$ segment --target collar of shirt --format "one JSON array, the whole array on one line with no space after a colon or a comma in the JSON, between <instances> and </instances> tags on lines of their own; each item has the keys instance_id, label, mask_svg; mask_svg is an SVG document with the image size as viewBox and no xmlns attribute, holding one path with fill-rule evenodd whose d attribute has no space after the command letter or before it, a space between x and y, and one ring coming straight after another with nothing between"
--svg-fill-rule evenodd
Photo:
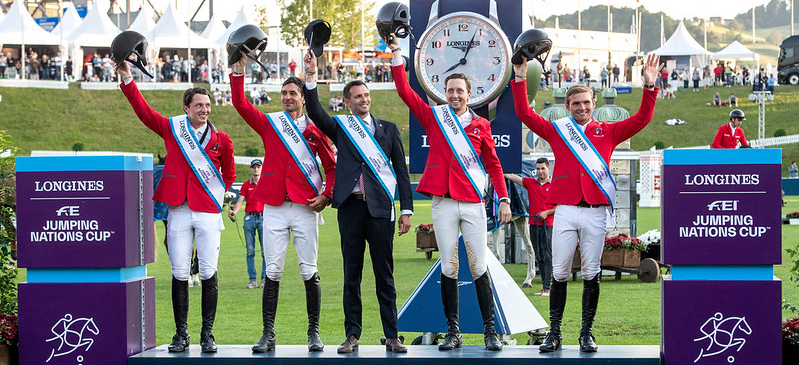
<instances>
[{"instance_id":1,"label":"collar of shirt","mask_svg":"<svg viewBox=\"0 0 799 365\"><path fill-rule=\"evenodd\" d=\"M207 129L208 127L208 123L204 123L201 127L197 128L196 129L192 127L193 130L197 139L203 147L208 143L206 142L210 139L207 135L205 140L201 141L200 140Z\"/></svg>"},{"instance_id":2,"label":"collar of shirt","mask_svg":"<svg viewBox=\"0 0 799 365\"><path fill-rule=\"evenodd\" d=\"M374 135L375 129L375 127L370 114L366 114L368 115L364 118L361 118L369 131L370 131L371 134Z\"/></svg>"},{"instance_id":3,"label":"collar of shirt","mask_svg":"<svg viewBox=\"0 0 799 365\"><path fill-rule=\"evenodd\" d=\"M465 127L471 124L473 117L471 111L467 108L466 112L462 114L457 116L459 121L460 121L462 126Z\"/></svg>"},{"instance_id":4,"label":"collar of shirt","mask_svg":"<svg viewBox=\"0 0 799 365\"><path fill-rule=\"evenodd\" d=\"M737 128L732 125L734 124L730 123L729 122L729 126L731 130L732 134L733 135L734 135Z\"/></svg>"},{"instance_id":5,"label":"collar of shirt","mask_svg":"<svg viewBox=\"0 0 799 365\"><path fill-rule=\"evenodd\" d=\"M301 115L301 116L293 120L301 133L304 133L307 127L307 119L305 115Z\"/></svg>"}]
</instances>

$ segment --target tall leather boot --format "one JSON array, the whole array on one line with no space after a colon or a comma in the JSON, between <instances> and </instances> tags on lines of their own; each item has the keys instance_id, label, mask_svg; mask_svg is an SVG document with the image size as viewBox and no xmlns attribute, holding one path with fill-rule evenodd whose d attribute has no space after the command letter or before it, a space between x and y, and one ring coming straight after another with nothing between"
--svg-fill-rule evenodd
<instances>
[{"instance_id":1,"label":"tall leather boot","mask_svg":"<svg viewBox=\"0 0 799 365\"><path fill-rule=\"evenodd\" d=\"M208 279L202 280L202 310L201 349L203 353L212 353L217 352L217 347L214 341L213 330L213 324L214 324L218 298L218 278L216 272L212 277Z\"/></svg>"},{"instance_id":2,"label":"tall leather boot","mask_svg":"<svg viewBox=\"0 0 799 365\"><path fill-rule=\"evenodd\" d=\"M274 350L276 345L275 341L274 324L278 302L279 290L279 281L273 281L265 276L265 283L263 287L262 307L263 325L263 332L261 337L256 344L252 348L252 352L261 353Z\"/></svg>"},{"instance_id":3,"label":"tall leather boot","mask_svg":"<svg viewBox=\"0 0 799 365\"><path fill-rule=\"evenodd\" d=\"M474 280L477 297L483 320L484 326L484 340L487 351L501 351L502 345L498 338L495 330L494 311L494 298L490 275L487 270L483 275Z\"/></svg>"},{"instance_id":4,"label":"tall leather boot","mask_svg":"<svg viewBox=\"0 0 799 365\"><path fill-rule=\"evenodd\" d=\"M324 345L321 340L319 332L319 325L321 302L321 294L320 279L317 272L308 280L304 281L306 293L306 302L308 317L308 330L307 334L308 338L308 349L310 352L321 351L324 349Z\"/></svg>"},{"instance_id":5,"label":"tall leather boot","mask_svg":"<svg viewBox=\"0 0 799 365\"><path fill-rule=\"evenodd\" d=\"M539 352L553 352L561 349L562 345L561 323L566 302L567 290L567 285L568 281L560 282L554 279L551 281L550 296L550 326L551 328L544 341L539 348Z\"/></svg>"},{"instance_id":6,"label":"tall leather boot","mask_svg":"<svg viewBox=\"0 0 799 365\"><path fill-rule=\"evenodd\" d=\"M462 337L459 330L459 298L458 283L457 279L450 279L441 273L441 294L444 312L448 326L448 332L443 342L439 344L439 350L451 350L462 347Z\"/></svg>"},{"instance_id":7,"label":"tall leather boot","mask_svg":"<svg viewBox=\"0 0 799 365\"><path fill-rule=\"evenodd\" d=\"M172 342L168 347L169 352L182 352L189 349L190 341L190 337L188 333L187 319L189 303L188 296L188 281L180 281L173 276L171 286L173 313L176 326L176 333L173 337Z\"/></svg>"},{"instance_id":8,"label":"tall leather boot","mask_svg":"<svg viewBox=\"0 0 799 365\"><path fill-rule=\"evenodd\" d=\"M592 280L583 280L582 309L582 325L579 340L581 352L596 352L598 348L592 333L592 326L597 310L599 294L599 275L596 275Z\"/></svg>"}]
</instances>

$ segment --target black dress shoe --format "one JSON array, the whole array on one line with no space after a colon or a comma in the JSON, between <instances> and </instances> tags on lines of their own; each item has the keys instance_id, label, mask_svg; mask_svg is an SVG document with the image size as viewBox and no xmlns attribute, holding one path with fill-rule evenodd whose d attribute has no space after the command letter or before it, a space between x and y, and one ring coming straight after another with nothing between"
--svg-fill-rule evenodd
<instances>
[{"instance_id":1,"label":"black dress shoe","mask_svg":"<svg viewBox=\"0 0 799 365\"><path fill-rule=\"evenodd\" d=\"M582 334L579 338L580 350L582 352L597 352L599 346L595 342L594 336L590 332Z\"/></svg>"},{"instance_id":2,"label":"black dress shoe","mask_svg":"<svg viewBox=\"0 0 799 365\"><path fill-rule=\"evenodd\" d=\"M216 353L217 351L217 346L214 341L214 336L212 335L208 335L201 338L201 351L204 353Z\"/></svg>"},{"instance_id":3,"label":"black dress shoe","mask_svg":"<svg viewBox=\"0 0 799 365\"><path fill-rule=\"evenodd\" d=\"M170 345L168 347L168 352L181 352L185 351L189 349L190 341L190 337L188 334L184 335L180 334L175 334Z\"/></svg>"},{"instance_id":4,"label":"black dress shoe","mask_svg":"<svg viewBox=\"0 0 799 365\"><path fill-rule=\"evenodd\" d=\"M275 350L275 338L274 333L268 333L265 331L262 336L259 340L252 348L252 352L257 353L262 353Z\"/></svg>"},{"instance_id":5,"label":"black dress shoe","mask_svg":"<svg viewBox=\"0 0 799 365\"><path fill-rule=\"evenodd\" d=\"M399 353L406 353L407 351L407 347L402 344L398 338L388 338L385 343L386 349L387 351Z\"/></svg>"},{"instance_id":6,"label":"black dress shoe","mask_svg":"<svg viewBox=\"0 0 799 365\"><path fill-rule=\"evenodd\" d=\"M496 333L490 333L484 335L484 340L486 349L490 351L498 351L502 350L502 344L498 339Z\"/></svg>"},{"instance_id":7,"label":"black dress shoe","mask_svg":"<svg viewBox=\"0 0 799 365\"><path fill-rule=\"evenodd\" d=\"M344 343L337 348L337 353L350 353L356 351L357 351L359 345L358 344L358 340L353 334L346 339Z\"/></svg>"},{"instance_id":8,"label":"black dress shoe","mask_svg":"<svg viewBox=\"0 0 799 365\"><path fill-rule=\"evenodd\" d=\"M459 334L452 334L448 333L445 338L443 342L439 346L439 350L445 351L446 350L452 350L456 348L460 348L462 345L462 336Z\"/></svg>"},{"instance_id":9,"label":"black dress shoe","mask_svg":"<svg viewBox=\"0 0 799 365\"><path fill-rule=\"evenodd\" d=\"M555 333L554 331L550 331L542 344L540 345L539 350L541 352L553 352L562 349L562 337L560 333Z\"/></svg>"}]
</instances>

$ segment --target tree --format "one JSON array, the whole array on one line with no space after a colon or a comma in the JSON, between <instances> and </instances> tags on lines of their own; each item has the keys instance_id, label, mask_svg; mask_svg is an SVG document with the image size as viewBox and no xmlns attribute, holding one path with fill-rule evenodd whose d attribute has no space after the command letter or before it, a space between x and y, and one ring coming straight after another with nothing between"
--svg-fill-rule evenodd
<instances>
[{"instance_id":1,"label":"tree","mask_svg":"<svg viewBox=\"0 0 799 365\"><path fill-rule=\"evenodd\" d=\"M784 38L781 32L777 30L775 30L771 32L767 38L767 41L771 44L779 46Z\"/></svg>"},{"instance_id":2,"label":"tree","mask_svg":"<svg viewBox=\"0 0 799 365\"><path fill-rule=\"evenodd\" d=\"M310 21L316 19L323 19L331 23L332 31L329 45L341 47L345 49L360 48L361 44L361 5L363 5L364 23L364 48L371 49L376 42L375 18L372 10L375 4L373 0L328 0L314 3L313 14L309 14L311 5L310 0L295 0L286 6L286 0L279 0L278 5L283 9L280 27L284 41L291 46L300 46L305 45L304 30ZM264 7L256 6L259 26L265 27L266 12L275 10Z\"/></svg>"}]
</instances>

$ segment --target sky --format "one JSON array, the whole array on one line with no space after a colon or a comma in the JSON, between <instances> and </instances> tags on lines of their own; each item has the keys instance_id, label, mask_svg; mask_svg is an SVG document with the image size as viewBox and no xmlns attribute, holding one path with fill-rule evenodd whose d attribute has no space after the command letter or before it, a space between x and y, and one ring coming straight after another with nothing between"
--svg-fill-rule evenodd
<instances>
[{"instance_id":1,"label":"sky","mask_svg":"<svg viewBox=\"0 0 799 365\"><path fill-rule=\"evenodd\" d=\"M576 8L586 9L591 6L610 4L615 7L633 7L642 5L651 12L664 12L669 16L676 19L719 16L730 18L740 13L748 11L753 5L758 6L766 4L770 0L699 0L640 0L636 3L636 0L523 0L528 8L535 13L537 19L544 19L552 15L557 15L575 12ZM242 5L252 9L255 5L270 6L274 4L276 0L214 0L215 13L219 15L224 19L232 21ZM185 9L188 3L194 10L203 0L151 0L156 7L165 8L167 3L171 1L177 3L179 8ZM384 4L393 0L375 0L375 12ZM207 10L202 10L196 19L201 20L207 20ZM131 8L136 9L142 0L131 0ZM314 0L314 6L323 6L326 0ZM409 0L399 0L407 4ZM124 4L124 0L120 2Z\"/></svg>"}]
</instances>

